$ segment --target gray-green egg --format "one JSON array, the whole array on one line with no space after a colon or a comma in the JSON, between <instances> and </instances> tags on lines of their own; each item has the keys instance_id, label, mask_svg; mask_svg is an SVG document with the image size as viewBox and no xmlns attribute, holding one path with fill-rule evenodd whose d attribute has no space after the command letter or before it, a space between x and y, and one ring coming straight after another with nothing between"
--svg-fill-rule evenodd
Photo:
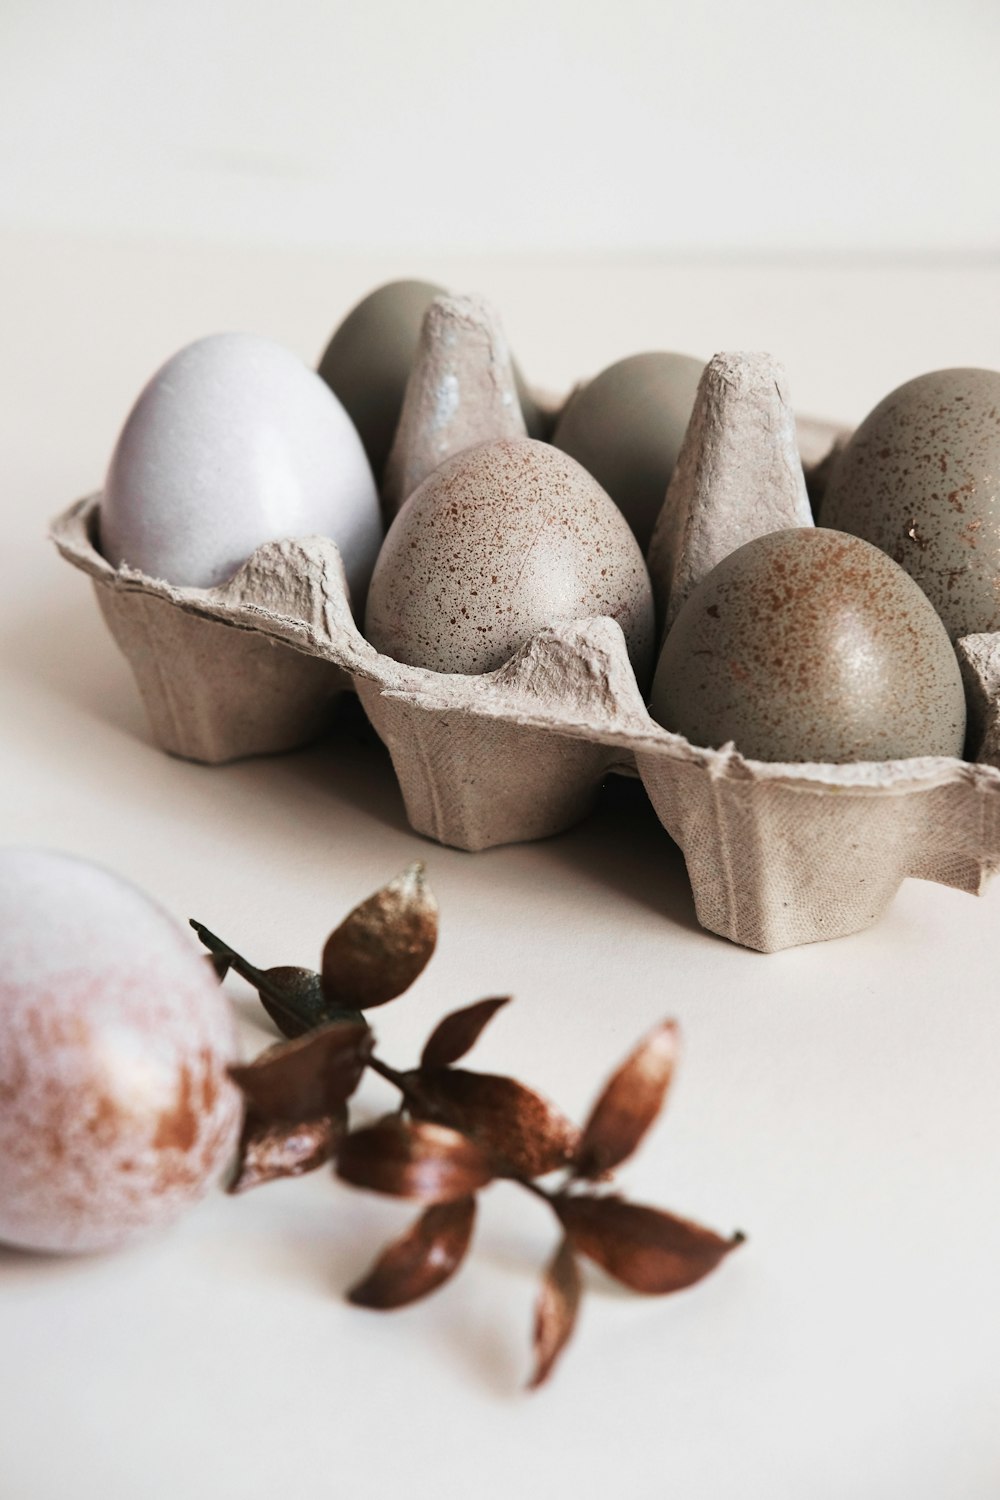
<instances>
[{"instance_id":1,"label":"gray-green egg","mask_svg":"<svg viewBox=\"0 0 1000 1500\"><path fill-rule=\"evenodd\" d=\"M446 291L440 285L418 280L397 280L379 287L362 299L347 315L332 335L317 370L345 407L358 430L377 481L381 484L385 463L394 436L425 313L433 299ZM518 393L529 434L541 434L544 417L515 363Z\"/></svg>"},{"instance_id":2,"label":"gray-green egg","mask_svg":"<svg viewBox=\"0 0 1000 1500\"><path fill-rule=\"evenodd\" d=\"M573 456L593 475L621 509L643 549L647 549L687 427L704 363L690 356L666 352L646 352L617 361L572 394L560 417L552 441L556 446Z\"/></svg>"},{"instance_id":3,"label":"gray-green egg","mask_svg":"<svg viewBox=\"0 0 1000 1500\"><path fill-rule=\"evenodd\" d=\"M745 757L767 762L843 762L961 755L965 730L965 701L958 662L940 618L915 582L885 554L862 539L832 530L802 528L772 533L749 542L719 563L688 596L665 641L655 675L650 704L651 716L695 745L718 748L731 740Z\"/></svg>"},{"instance_id":4,"label":"gray-green egg","mask_svg":"<svg viewBox=\"0 0 1000 1500\"><path fill-rule=\"evenodd\" d=\"M511 437L468 449L442 464L414 491L395 518L379 555L368 598L365 635L379 650L397 660L440 672L477 674L497 669L543 628L597 616L609 616L620 623L638 679L646 684L652 664L654 629L651 583L638 544L617 508L592 477L570 457L543 442Z\"/></svg>"},{"instance_id":5,"label":"gray-green egg","mask_svg":"<svg viewBox=\"0 0 1000 1500\"><path fill-rule=\"evenodd\" d=\"M821 523L865 538L888 554L917 581L940 614L953 640L970 633L1000 631L1000 372L981 369L947 369L916 377L889 394L861 424L832 466L820 512Z\"/></svg>"}]
</instances>

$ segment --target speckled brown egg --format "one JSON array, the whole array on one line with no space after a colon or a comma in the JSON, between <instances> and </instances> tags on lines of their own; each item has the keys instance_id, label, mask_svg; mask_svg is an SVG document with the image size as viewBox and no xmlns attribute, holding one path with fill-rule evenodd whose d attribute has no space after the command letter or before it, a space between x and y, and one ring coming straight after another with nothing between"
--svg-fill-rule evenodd
<instances>
[{"instance_id":1,"label":"speckled brown egg","mask_svg":"<svg viewBox=\"0 0 1000 1500\"><path fill-rule=\"evenodd\" d=\"M903 567L919 584L938 611L953 640L967 634L1000 630L1000 372L978 369L949 369L919 376L890 393L865 419L833 465L820 512L821 524L847 531L874 543Z\"/></svg>"},{"instance_id":2,"label":"speckled brown egg","mask_svg":"<svg viewBox=\"0 0 1000 1500\"><path fill-rule=\"evenodd\" d=\"M624 514L644 551L648 546L687 427L705 363L690 356L667 352L646 352L616 362L573 393L560 416L552 442L578 460L608 492Z\"/></svg>"},{"instance_id":3,"label":"speckled brown egg","mask_svg":"<svg viewBox=\"0 0 1000 1500\"><path fill-rule=\"evenodd\" d=\"M114 1247L173 1219L206 1191L233 1151L240 1114L239 1096L226 1071L236 1046L231 1009L205 960L185 932L141 892L105 869L69 856L40 850L0 850L0 1240L26 1248L66 1253Z\"/></svg>"},{"instance_id":4,"label":"speckled brown egg","mask_svg":"<svg viewBox=\"0 0 1000 1500\"><path fill-rule=\"evenodd\" d=\"M731 740L746 758L785 762L850 762L961 754L965 728L965 702L958 663L944 627L925 595L907 574L875 547L853 536L826 529L792 529L757 538L728 556L707 575L686 600L665 641L654 680L649 712L662 724L700 746L720 747Z\"/></svg>"},{"instance_id":5,"label":"speckled brown egg","mask_svg":"<svg viewBox=\"0 0 1000 1500\"><path fill-rule=\"evenodd\" d=\"M445 293L445 288L420 280L398 280L380 286L363 298L347 315L330 338L317 371L345 407L360 434L370 464L380 484L400 414L405 390L419 340L424 316L434 298ZM515 378L528 432L534 435L543 430L544 417L515 363Z\"/></svg>"},{"instance_id":6,"label":"speckled brown egg","mask_svg":"<svg viewBox=\"0 0 1000 1500\"><path fill-rule=\"evenodd\" d=\"M378 650L398 660L442 672L475 674L494 670L542 628L593 616L611 616L621 625L638 678L647 681L653 644L653 606L649 579L639 547L620 512L597 482L573 459L543 442L522 438L500 440L464 451L438 468L414 491L393 522L377 562L368 599L365 633Z\"/></svg>"}]
</instances>

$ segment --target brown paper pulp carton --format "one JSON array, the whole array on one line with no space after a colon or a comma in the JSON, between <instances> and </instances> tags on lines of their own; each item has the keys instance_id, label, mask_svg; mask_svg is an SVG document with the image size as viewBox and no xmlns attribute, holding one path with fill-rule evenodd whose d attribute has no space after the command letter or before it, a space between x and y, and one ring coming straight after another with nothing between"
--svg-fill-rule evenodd
<instances>
[{"instance_id":1,"label":"brown paper pulp carton","mask_svg":"<svg viewBox=\"0 0 1000 1500\"><path fill-rule=\"evenodd\" d=\"M390 753L414 830L468 851L555 834L584 816L610 771L639 775L662 824L684 852L700 924L747 947L768 951L849 933L874 923L908 875L976 893L1000 862L1000 768L943 757L843 765L762 763L745 760L731 744L718 750L695 747L650 719L618 624L603 617L541 630L497 671L479 676L444 674L402 664L376 652L353 620L340 558L332 541L317 537L267 543L226 584L211 589L181 588L105 562L96 545L100 496L73 505L53 525L53 539L64 557L89 575L110 629L132 665L159 744L171 753L210 763L292 748L320 734L336 694L353 687ZM806 521L803 481L783 376L768 356L716 356L708 368L669 495L671 520L652 539L650 566L657 594L688 590L718 558L757 534ZM959 642L975 745L985 760L1000 761L1000 638L986 635Z\"/></svg>"}]
</instances>

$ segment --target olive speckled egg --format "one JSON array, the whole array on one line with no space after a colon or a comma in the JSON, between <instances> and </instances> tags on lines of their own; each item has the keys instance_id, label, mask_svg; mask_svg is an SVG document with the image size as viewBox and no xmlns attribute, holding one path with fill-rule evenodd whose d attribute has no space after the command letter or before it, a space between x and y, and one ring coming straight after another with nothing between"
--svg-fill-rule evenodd
<instances>
[{"instance_id":1,"label":"olive speckled egg","mask_svg":"<svg viewBox=\"0 0 1000 1500\"><path fill-rule=\"evenodd\" d=\"M718 748L731 740L745 757L764 761L836 763L961 754L965 729L965 702L958 662L939 617L914 581L879 550L854 536L819 528L783 530L755 539L728 556L707 575L685 601L664 644L653 684L650 712L661 724L697 745Z\"/></svg>"},{"instance_id":2,"label":"olive speckled egg","mask_svg":"<svg viewBox=\"0 0 1000 1500\"><path fill-rule=\"evenodd\" d=\"M443 672L476 674L494 670L542 628L593 616L611 616L621 625L638 678L648 680L654 629L651 587L640 549L620 512L592 477L571 458L543 442L524 438L499 440L461 452L429 475L406 502L390 528L373 577L366 620L367 637L378 649L397 660Z\"/></svg>"},{"instance_id":3,"label":"olive speckled egg","mask_svg":"<svg viewBox=\"0 0 1000 1500\"><path fill-rule=\"evenodd\" d=\"M100 548L108 561L184 587L213 587L231 577L261 544L310 534L328 536L338 545L355 608L361 609L382 536L381 515L373 478L359 436L343 407L313 371L293 353L270 339L228 332L203 338L179 351L151 379L138 398L122 430L111 461L100 508Z\"/></svg>"},{"instance_id":4,"label":"olive speckled egg","mask_svg":"<svg viewBox=\"0 0 1000 1500\"><path fill-rule=\"evenodd\" d=\"M109 1248L170 1221L205 1192L234 1149L241 1111L238 1092L226 1074L236 1046L232 1011L208 965L181 928L141 892L105 869L67 855L28 849L0 850L0 1239L27 1248L66 1252Z\"/></svg>"},{"instance_id":5,"label":"olive speckled egg","mask_svg":"<svg viewBox=\"0 0 1000 1500\"><path fill-rule=\"evenodd\" d=\"M887 553L917 581L940 614L953 640L970 633L1000 631L1000 372L980 369L946 369L912 379L887 396L865 419L834 463L822 504L820 522L864 538Z\"/></svg>"},{"instance_id":6,"label":"olive speckled egg","mask_svg":"<svg viewBox=\"0 0 1000 1500\"><path fill-rule=\"evenodd\" d=\"M666 352L648 352L629 357L612 365L573 393L560 417L552 442L578 460L610 494L632 527L643 550L647 549L688 424L704 363L690 356Z\"/></svg>"},{"instance_id":7,"label":"olive speckled egg","mask_svg":"<svg viewBox=\"0 0 1000 1500\"><path fill-rule=\"evenodd\" d=\"M341 401L359 431L373 472L381 485L384 468L399 419L407 382L419 341L424 316L434 298L445 293L445 289L433 283L417 280L397 280L379 287L362 299L347 315L332 335L321 359L317 372ZM544 419L515 363L515 377L528 432L536 436Z\"/></svg>"}]
</instances>

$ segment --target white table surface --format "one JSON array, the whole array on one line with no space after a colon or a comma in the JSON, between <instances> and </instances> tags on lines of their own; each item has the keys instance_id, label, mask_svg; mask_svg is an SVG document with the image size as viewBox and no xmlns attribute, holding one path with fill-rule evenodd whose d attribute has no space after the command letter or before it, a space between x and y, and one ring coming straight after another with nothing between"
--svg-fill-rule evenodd
<instances>
[{"instance_id":1,"label":"white table surface","mask_svg":"<svg viewBox=\"0 0 1000 1500\"><path fill-rule=\"evenodd\" d=\"M1000 1274L1000 886L980 900L911 880L877 928L851 938L763 958L698 930L680 858L636 787L619 784L588 822L551 841L471 855L436 847L409 832L387 758L351 737L285 757L211 770L169 759L153 748L130 675L100 620L89 586L44 541L48 518L99 482L119 425L141 383L174 349L201 333L239 327L274 336L312 360L353 298L390 274L425 274L493 296L528 374L554 389L642 347L770 348L784 359L800 409L855 420L898 381L935 365L1000 363L1000 270L987 266L388 261L19 236L0 240L4 554L0 614L0 839L51 845L100 859L141 885L182 919L195 914L262 963L315 962L325 933L353 903L417 856L425 860L444 915L439 953L410 996L376 1015L382 1053L406 1066L441 1013L485 994L517 995L479 1043L473 1065L523 1076L579 1117L608 1069L661 1016L680 1018L686 1054L666 1115L622 1178L629 1193L751 1238L713 1277L677 1297L644 1301L592 1277L575 1340L549 1389L524 1396L537 1271L554 1244L545 1210L509 1185L487 1192L473 1254L457 1280L425 1304L388 1316L353 1309L339 1297L414 1210L333 1184L327 1172L230 1200L216 1191L171 1231L118 1255L63 1261L0 1251L0 1493L4 1500L273 1500L543 1496L769 1500L985 1500L1000 1493ZM247 989L233 981L249 1054L266 1041ZM382 1104L378 1081L360 1095L364 1109Z\"/></svg>"}]
</instances>

